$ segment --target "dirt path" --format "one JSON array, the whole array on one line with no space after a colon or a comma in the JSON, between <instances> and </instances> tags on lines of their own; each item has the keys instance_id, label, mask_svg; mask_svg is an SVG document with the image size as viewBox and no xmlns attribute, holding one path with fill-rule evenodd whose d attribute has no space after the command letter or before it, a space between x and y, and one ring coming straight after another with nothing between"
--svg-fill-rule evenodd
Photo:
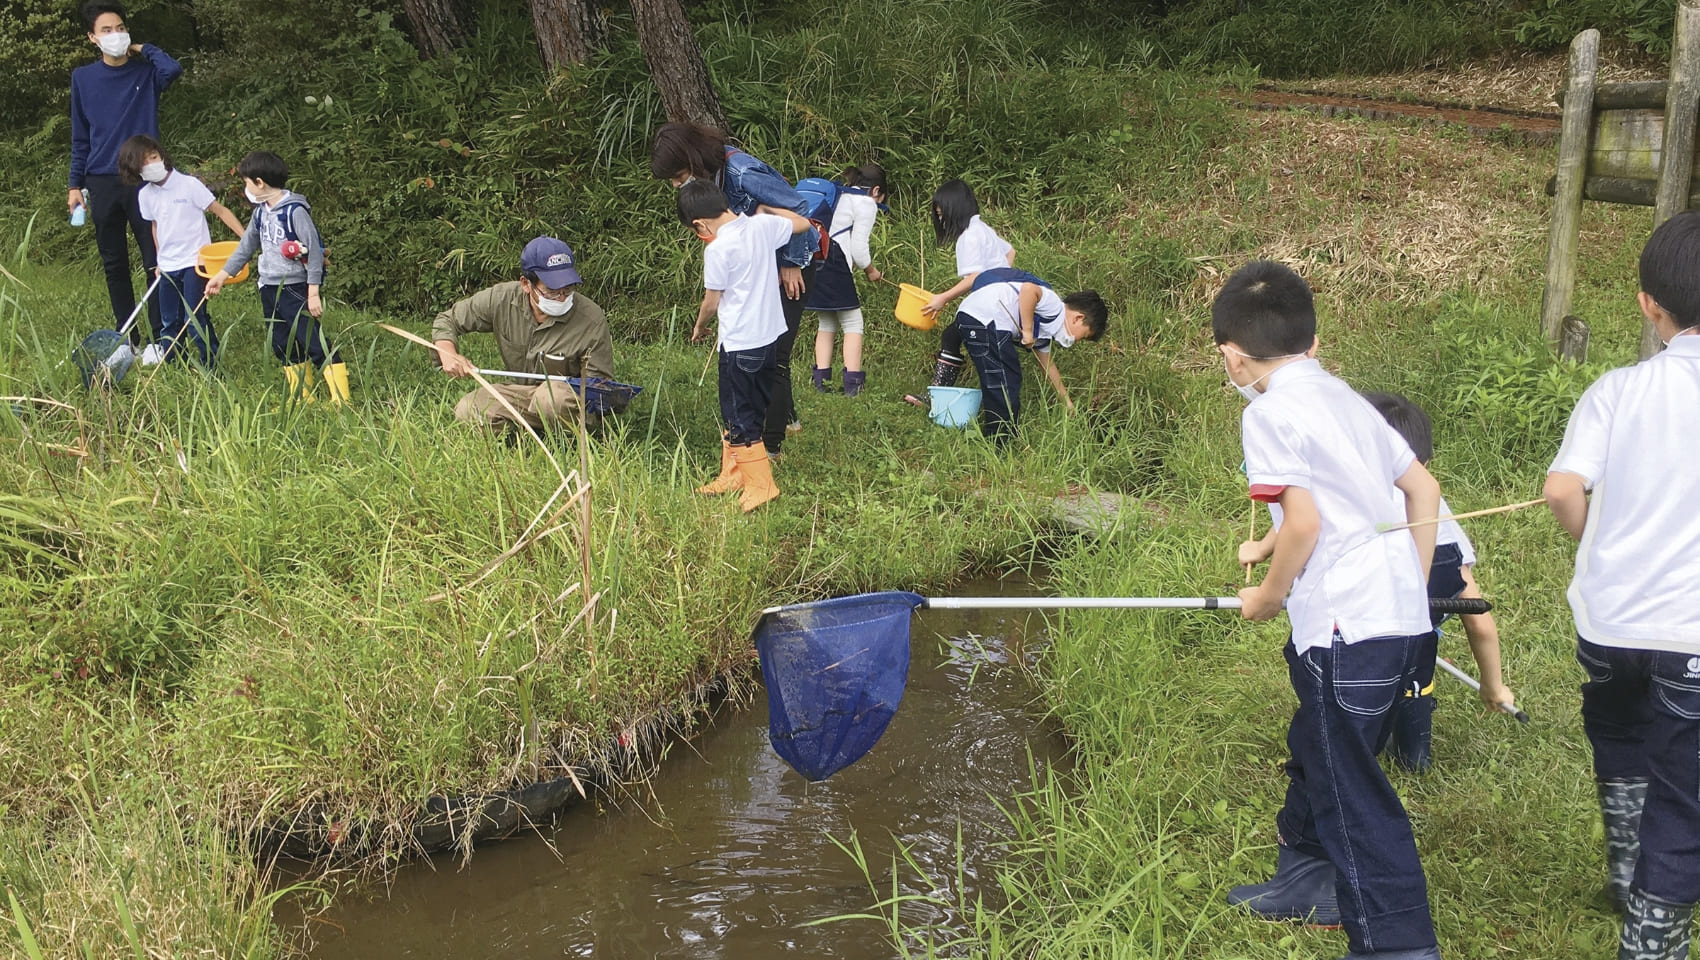
<instances>
[{"instance_id":1,"label":"dirt path","mask_svg":"<svg viewBox=\"0 0 1700 960\"><path fill-rule=\"evenodd\" d=\"M1406 98L1390 99L1315 90L1283 90L1268 86L1260 86L1237 98L1242 105L1254 110L1301 110L1329 117L1356 116L1374 120L1413 119L1429 122L1460 125L1476 135L1507 137L1530 144L1556 143L1560 125L1559 114L1512 108L1423 101Z\"/></svg>"}]
</instances>

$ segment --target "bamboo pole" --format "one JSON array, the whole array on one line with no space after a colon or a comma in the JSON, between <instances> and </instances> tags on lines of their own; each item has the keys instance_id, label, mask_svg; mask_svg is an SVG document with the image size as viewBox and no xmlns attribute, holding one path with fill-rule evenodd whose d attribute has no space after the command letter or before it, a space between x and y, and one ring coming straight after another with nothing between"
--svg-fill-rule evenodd
<instances>
[{"instance_id":1,"label":"bamboo pole","mask_svg":"<svg viewBox=\"0 0 1700 960\"><path fill-rule=\"evenodd\" d=\"M1510 512L1546 503L1545 497L1538 499L1458 514L1442 516L1417 521L1400 523L1377 523L1377 533L1383 533L1440 523L1450 520L1459 520Z\"/></svg>"},{"instance_id":2,"label":"bamboo pole","mask_svg":"<svg viewBox=\"0 0 1700 960\"><path fill-rule=\"evenodd\" d=\"M1582 196L1588 154L1591 146L1594 90L1596 85L1600 36L1596 29L1587 29L1574 38L1570 48L1567 89L1562 119L1541 315L1543 332L1554 349L1559 346L1563 319L1570 311L1575 282Z\"/></svg>"},{"instance_id":3,"label":"bamboo pole","mask_svg":"<svg viewBox=\"0 0 1700 960\"><path fill-rule=\"evenodd\" d=\"M1694 163L1695 129L1700 107L1700 0L1681 0L1677 8L1669 82L1667 88L1664 136L1654 210L1654 227L1688 208ZM1651 322L1644 321L1639 355L1644 361L1657 353L1663 347Z\"/></svg>"}]
</instances>

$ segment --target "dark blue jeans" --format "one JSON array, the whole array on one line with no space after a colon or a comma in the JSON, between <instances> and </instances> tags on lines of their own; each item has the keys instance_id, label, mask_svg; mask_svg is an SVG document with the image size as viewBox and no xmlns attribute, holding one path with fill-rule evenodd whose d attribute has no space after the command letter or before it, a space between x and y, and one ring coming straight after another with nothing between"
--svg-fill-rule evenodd
<instances>
[{"instance_id":1,"label":"dark blue jeans","mask_svg":"<svg viewBox=\"0 0 1700 960\"><path fill-rule=\"evenodd\" d=\"M778 352L777 341L755 349L734 351L720 350L718 362L718 393L722 420L728 432L728 442L737 447L761 442L763 430L774 395Z\"/></svg>"},{"instance_id":2,"label":"dark blue jeans","mask_svg":"<svg viewBox=\"0 0 1700 960\"><path fill-rule=\"evenodd\" d=\"M981 417L981 430L1002 445L1014 436L1020 412L1020 396L1022 376L1015 336L959 311L956 319L967 354L974 364L981 383L982 396Z\"/></svg>"},{"instance_id":3,"label":"dark blue jeans","mask_svg":"<svg viewBox=\"0 0 1700 960\"><path fill-rule=\"evenodd\" d=\"M265 317L271 322L271 346L275 357L283 363L294 365L310 359L321 368L327 364L339 362L335 349L324 335L319 321L311 316L306 307L307 287L305 283L260 286L259 291Z\"/></svg>"},{"instance_id":4,"label":"dark blue jeans","mask_svg":"<svg viewBox=\"0 0 1700 960\"><path fill-rule=\"evenodd\" d=\"M1290 642L1285 649L1291 682L1300 702L1289 727L1288 791L1276 823L1283 842L1305 855L1329 859L1336 868L1338 902L1352 951L1360 953L1427 948L1436 944L1423 875L1409 818L1376 758L1376 749L1386 738L1395 700L1409 686L1428 639L1425 635L1335 643L1298 654Z\"/></svg>"},{"instance_id":5,"label":"dark blue jeans","mask_svg":"<svg viewBox=\"0 0 1700 960\"><path fill-rule=\"evenodd\" d=\"M1700 903L1700 656L1603 646L1578 637L1577 658L1589 678L1581 687L1583 727L1592 747L1595 773L1598 780L1646 780L1650 782L1640 828L1641 849L1633 886L1651 895L1676 904Z\"/></svg>"},{"instance_id":6,"label":"dark blue jeans","mask_svg":"<svg viewBox=\"0 0 1700 960\"><path fill-rule=\"evenodd\" d=\"M160 289L160 311L161 317L160 340L165 346L167 359L184 356L180 340L186 337L193 343L202 364L210 366L216 358L219 343L203 297L206 282L192 267L164 274Z\"/></svg>"}]
</instances>

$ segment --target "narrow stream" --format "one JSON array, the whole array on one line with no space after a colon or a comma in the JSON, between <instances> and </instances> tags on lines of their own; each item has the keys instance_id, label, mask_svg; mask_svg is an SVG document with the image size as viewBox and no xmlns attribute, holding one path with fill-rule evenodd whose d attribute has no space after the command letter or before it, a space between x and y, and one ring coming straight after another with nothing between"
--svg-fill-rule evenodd
<instances>
[{"instance_id":1,"label":"narrow stream","mask_svg":"<svg viewBox=\"0 0 1700 960\"><path fill-rule=\"evenodd\" d=\"M1065 746L1053 725L1040 720L1034 687L1022 666L1042 640L1043 621L1037 613L925 611L916 616L908 691L886 735L869 755L824 783L810 784L779 761L767 744L765 702L725 709L690 745L677 745L651 784L649 798L597 815L589 805L568 811L543 838L534 835L480 848L466 869L449 855L404 868L384 898L346 901L313 922L315 960L405 957L499 957L722 958L741 960L801 956L888 960L897 953L883 924L867 919L804 927L810 920L865 911L876 901L860 868L832 842L858 836L883 895L888 895L895 836L936 885L931 887L906 866L898 873L906 893L935 895L945 904L998 898L989 870L1009 829L997 805L1030 788L1029 756L1041 770L1065 764ZM966 582L957 594L1032 594L1028 580ZM905 909L905 919L953 925L964 920L946 905ZM960 828L964 892L957 889Z\"/></svg>"}]
</instances>

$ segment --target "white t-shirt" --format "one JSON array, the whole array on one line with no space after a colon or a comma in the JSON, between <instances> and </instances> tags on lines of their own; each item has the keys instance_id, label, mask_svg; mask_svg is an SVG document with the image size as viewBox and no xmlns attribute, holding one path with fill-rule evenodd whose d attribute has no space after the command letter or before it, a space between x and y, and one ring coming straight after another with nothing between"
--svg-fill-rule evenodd
<instances>
[{"instance_id":1,"label":"white t-shirt","mask_svg":"<svg viewBox=\"0 0 1700 960\"><path fill-rule=\"evenodd\" d=\"M1362 396L1311 359L1301 359L1276 369L1267 382L1267 390L1247 406L1242 416L1243 442L1252 497L1271 500L1287 487L1305 488L1314 501L1322 523L1314 551L1293 586L1286 607L1297 651L1329 645L1336 630L1347 644L1380 637L1415 636L1431 630L1426 583L1413 536L1407 531L1378 534L1376 524L1405 520L1405 499L1394 483L1416 460L1407 443ZM1271 510L1279 526L1282 512Z\"/></svg>"},{"instance_id":2,"label":"white t-shirt","mask_svg":"<svg viewBox=\"0 0 1700 960\"><path fill-rule=\"evenodd\" d=\"M983 323L1019 336L1020 292L1023 285L1022 281L1007 281L987 284L967 294L958 310ZM1050 288L1041 286L1040 298L1034 309L1035 338L1051 338L1063 324L1064 305L1060 297Z\"/></svg>"},{"instance_id":3,"label":"white t-shirt","mask_svg":"<svg viewBox=\"0 0 1700 960\"><path fill-rule=\"evenodd\" d=\"M1008 257L1014 248L981 220L980 215L974 215L962 234L957 238L955 252L958 276L964 277L987 270L1011 266Z\"/></svg>"},{"instance_id":4,"label":"white t-shirt","mask_svg":"<svg viewBox=\"0 0 1700 960\"><path fill-rule=\"evenodd\" d=\"M843 191L839 197L829 229L831 242L842 247L849 265L853 269L864 269L871 264L870 236L878 214L878 204L871 196Z\"/></svg>"},{"instance_id":5,"label":"white t-shirt","mask_svg":"<svg viewBox=\"0 0 1700 960\"><path fill-rule=\"evenodd\" d=\"M781 302L778 270L775 263L775 251L788 244L792 236L791 222L771 214L740 215L718 229L715 239L706 246L704 256L704 288L722 292L718 310L718 341L720 348L729 351L755 349L772 343L787 330Z\"/></svg>"},{"instance_id":6,"label":"white t-shirt","mask_svg":"<svg viewBox=\"0 0 1700 960\"><path fill-rule=\"evenodd\" d=\"M138 210L143 218L154 222L158 239L157 262L162 271L173 272L195 266L200 249L211 242L205 212L216 198L200 180L181 171L172 171L162 183L145 183L138 192Z\"/></svg>"},{"instance_id":7,"label":"white t-shirt","mask_svg":"<svg viewBox=\"0 0 1700 960\"><path fill-rule=\"evenodd\" d=\"M1583 394L1570 418L1560 451L1548 471L1578 475L1591 493L1568 596L1579 634L1590 642L1609 646L1700 655L1700 508L1694 500L1700 478L1700 450L1696 444L1696 412L1700 410L1700 336L1686 335L1673 339L1668 349L1645 362L1606 373Z\"/></svg>"},{"instance_id":8,"label":"white t-shirt","mask_svg":"<svg viewBox=\"0 0 1700 960\"><path fill-rule=\"evenodd\" d=\"M1459 523L1454 520L1443 520L1437 525L1436 540L1437 547L1450 544L1457 546L1460 552L1463 566L1473 566L1476 562L1476 556L1470 541ZM1439 502L1438 515L1443 517L1452 516L1452 511L1444 497Z\"/></svg>"}]
</instances>

